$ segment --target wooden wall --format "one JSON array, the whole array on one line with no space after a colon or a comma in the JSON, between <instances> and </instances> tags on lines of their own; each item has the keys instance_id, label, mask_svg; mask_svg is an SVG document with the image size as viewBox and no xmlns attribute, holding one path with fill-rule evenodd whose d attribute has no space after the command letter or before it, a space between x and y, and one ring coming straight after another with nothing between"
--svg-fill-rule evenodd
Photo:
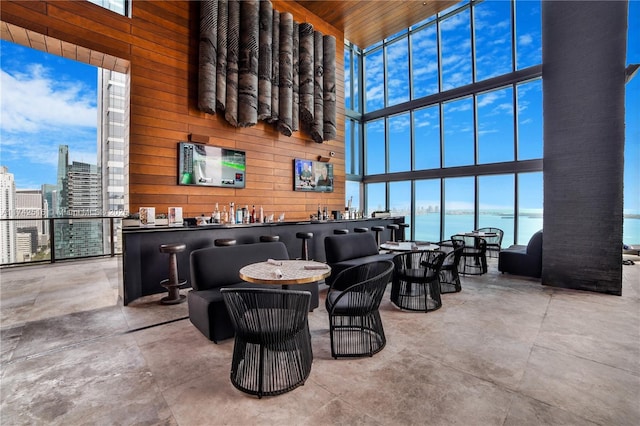
<instances>
[{"instance_id":1,"label":"wooden wall","mask_svg":"<svg viewBox=\"0 0 640 426\"><path fill-rule=\"evenodd\" d=\"M240 206L263 205L265 214L286 212L286 219L308 219L320 203L332 210L344 208L344 72L343 33L327 24L295 2L272 1L275 10L292 13L296 22L311 22L318 31L336 37L337 122L338 134L337 140L316 144L303 132L296 132L290 137L283 136L271 125L262 123L250 128L233 128L221 116L205 114L197 109L197 86L199 3L194 1L133 1L131 18L123 17L85 1L20 1L2 0L1 21L69 43L129 61L130 105L129 151L125 167L128 180L128 199L130 212L136 212L140 206L155 206L157 214L165 212L169 206L182 206L186 217L211 212L216 202L221 206L233 202ZM246 188L242 189L177 186L177 142L188 140L189 134L208 137L209 144L240 149L247 152ZM336 153L331 162L334 166L334 193L317 193L293 192L293 158L316 159L320 155L328 158L330 150Z\"/></svg>"}]
</instances>

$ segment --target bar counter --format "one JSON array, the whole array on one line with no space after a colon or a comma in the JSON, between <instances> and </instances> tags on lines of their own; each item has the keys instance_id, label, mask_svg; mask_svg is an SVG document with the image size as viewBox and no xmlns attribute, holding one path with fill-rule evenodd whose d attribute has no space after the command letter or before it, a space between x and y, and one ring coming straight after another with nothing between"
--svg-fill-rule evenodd
<instances>
[{"instance_id":1,"label":"bar counter","mask_svg":"<svg viewBox=\"0 0 640 426\"><path fill-rule=\"evenodd\" d=\"M186 279L190 288L190 276L189 257L192 250L213 246L216 239L225 238L234 238L237 244L249 244L258 243L261 235L277 235L286 246L291 259L301 258L302 241L296 237L296 232L312 232L315 236L308 241L309 259L325 262L324 237L333 234L334 229L348 229L350 233L357 227L367 227L371 232L371 226L384 226L385 230L380 235L381 242L391 239L391 233L385 226L392 223L404 223L404 217L387 217L352 220L307 221L242 224L213 224L198 226L171 227L167 226L143 227L124 227L122 231L123 244L122 269L120 275L119 294L125 306L139 297L168 291L159 283L167 278L169 261L168 256L159 251L160 244L186 244L186 250L177 254L179 279Z\"/></svg>"}]
</instances>

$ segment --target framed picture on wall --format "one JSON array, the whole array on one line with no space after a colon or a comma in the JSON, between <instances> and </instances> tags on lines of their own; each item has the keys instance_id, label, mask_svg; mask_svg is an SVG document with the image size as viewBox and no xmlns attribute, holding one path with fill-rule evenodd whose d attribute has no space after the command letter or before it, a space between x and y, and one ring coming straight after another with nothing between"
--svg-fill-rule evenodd
<instances>
[{"instance_id":1,"label":"framed picture on wall","mask_svg":"<svg viewBox=\"0 0 640 426\"><path fill-rule=\"evenodd\" d=\"M333 184L334 180L333 173L333 165L326 162L315 161L302 159L294 159L293 163L294 173L294 191L321 192L333 192Z\"/></svg>"}]
</instances>

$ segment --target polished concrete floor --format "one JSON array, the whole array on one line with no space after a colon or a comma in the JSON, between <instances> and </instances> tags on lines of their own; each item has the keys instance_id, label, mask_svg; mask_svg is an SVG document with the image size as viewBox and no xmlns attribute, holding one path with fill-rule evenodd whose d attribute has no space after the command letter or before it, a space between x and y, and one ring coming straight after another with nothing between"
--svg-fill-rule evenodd
<instances>
[{"instance_id":1,"label":"polished concrete floor","mask_svg":"<svg viewBox=\"0 0 640 426\"><path fill-rule=\"evenodd\" d=\"M163 294L144 298L124 308L118 301L118 258L0 270L1 355L0 424L5 425L254 425L410 425L640 425L640 258L631 256L637 264L623 267L623 297L543 287L537 280L499 274L493 261L486 276L463 278L463 292L444 295L442 309L426 314L400 311L389 302L388 293L380 308L387 336L387 347L371 358L333 360L330 355L327 314L322 305L309 316L315 360L307 384L283 395L258 399L236 390L228 380L233 339L217 345L207 340L187 320L187 305L161 306L156 302Z\"/></svg>"}]
</instances>

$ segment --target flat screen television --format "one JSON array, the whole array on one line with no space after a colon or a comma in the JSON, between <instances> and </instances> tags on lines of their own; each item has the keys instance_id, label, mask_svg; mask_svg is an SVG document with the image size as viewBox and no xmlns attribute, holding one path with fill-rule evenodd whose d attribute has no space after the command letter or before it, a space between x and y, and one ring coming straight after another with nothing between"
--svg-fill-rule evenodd
<instances>
[{"instance_id":1,"label":"flat screen television","mask_svg":"<svg viewBox=\"0 0 640 426\"><path fill-rule=\"evenodd\" d=\"M300 191L323 192L333 192L333 185L334 181L333 170L333 165L326 162L322 162L302 159L294 159L294 191Z\"/></svg>"},{"instance_id":2,"label":"flat screen television","mask_svg":"<svg viewBox=\"0 0 640 426\"><path fill-rule=\"evenodd\" d=\"M185 185L208 186L239 188L245 188L246 166L246 153L243 151L189 142L179 142L178 147L179 152L178 171L178 185Z\"/></svg>"}]
</instances>

